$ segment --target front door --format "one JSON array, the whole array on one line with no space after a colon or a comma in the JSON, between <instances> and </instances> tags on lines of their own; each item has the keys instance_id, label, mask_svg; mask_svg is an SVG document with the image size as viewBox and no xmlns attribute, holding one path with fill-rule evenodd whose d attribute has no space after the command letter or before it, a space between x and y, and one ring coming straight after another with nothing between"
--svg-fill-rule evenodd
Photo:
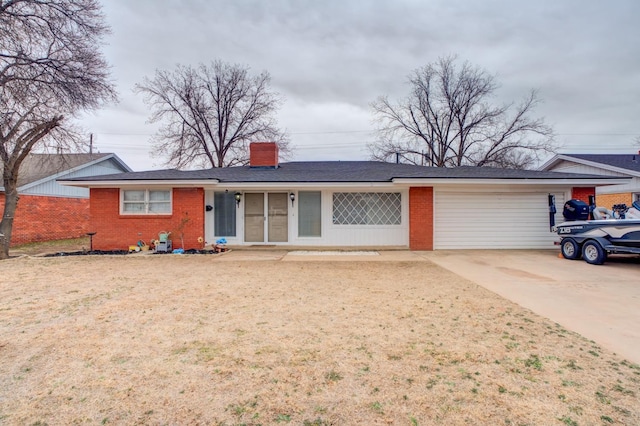
<instances>
[{"instance_id":1,"label":"front door","mask_svg":"<svg viewBox=\"0 0 640 426\"><path fill-rule=\"evenodd\" d=\"M287 193L268 193L268 242L288 242L288 197Z\"/></svg>"},{"instance_id":2,"label":"front door","mask_svg":"<svg viewBox=\"0 0 640 426\"><path fill-rule=\"evenodd\" d=\"M245 205L245 242L264 242L264 225L265 221L264 206L264 193L244 193Z\"/></svg>"},{"instance_id":3,"label":"front door","mask_svg":"<svg viewBox=\"0 0 640 426\"><path fill-rule=\"evenodd\" d=\"M288 206L287 202L289 198L287 193L244 193L245 205L245 242L254 242L258 243L267 242L288 242Z\"/></svg>"}]
</instances>

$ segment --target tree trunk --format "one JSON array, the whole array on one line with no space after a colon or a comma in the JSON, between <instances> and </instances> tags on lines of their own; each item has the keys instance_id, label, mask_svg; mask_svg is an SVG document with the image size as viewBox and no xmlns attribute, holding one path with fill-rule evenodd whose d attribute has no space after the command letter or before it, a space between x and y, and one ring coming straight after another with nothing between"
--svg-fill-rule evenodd
<instances>
[{"instance_id":1,"label":"tree trunk","mask_svg":"<svg viewBox=\"0 0 640 426\"><path fill-rule=\"evenodd\" d=\"M9 259L9 248L11 240L11 236L13 227L13 223L19 197L17 190L17 182L10 179L4 179L5 195L5 201L3 214L0 223L0 260Z\"/></svg>"}]
</instances>

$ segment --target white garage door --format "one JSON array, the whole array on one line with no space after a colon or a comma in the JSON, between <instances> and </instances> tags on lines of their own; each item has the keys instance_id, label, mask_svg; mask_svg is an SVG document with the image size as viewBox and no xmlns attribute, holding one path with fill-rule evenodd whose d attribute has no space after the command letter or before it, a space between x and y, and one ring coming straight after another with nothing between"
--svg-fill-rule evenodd
<instances>
[{"instance_id":1,"label":"white garage door","mask_svg":"<svg viewBox=\"0 0 640 426\"><path fill-rule=\"evenodd\" d=\"M434 249L464 249L485 248L494 249L517 248L525 249L554 248L554 243L557 239L557 234L549 231L548 193L473 193L443 192L435 191ZM564 203L564 194L555 192L556 224L563 221L562 210Z\"/></svg>"}]
</instances>

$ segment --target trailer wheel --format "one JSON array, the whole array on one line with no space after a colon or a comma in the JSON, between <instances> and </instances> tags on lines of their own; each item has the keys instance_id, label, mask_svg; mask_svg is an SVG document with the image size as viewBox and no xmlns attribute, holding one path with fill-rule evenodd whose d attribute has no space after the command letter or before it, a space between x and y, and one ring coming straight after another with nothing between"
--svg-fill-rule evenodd
<instances>
[{"instance_id":1,"label":"trailer wheel","mask_svg":"<svg viewBox=\"0 0 640 426\"><path fill-rule=\"evenodd\" d=\"M596 241L591 240L584 243L582 250L582 254L583 258L587 263L596 265L600 265L604 263L607 257L606 253L600 244Z\"/></svg>"},{"instance_id":2,"label":"trailer wheel","mask_svg":"<svg viewBox=\"0 0 640 426\"><path fill-rule=\"evenodd\" d=\"M574 260L581 258L581 252L579 244L575 240L571 238L564 238L561 243L561 253L565 259Z\"/></svg>"}]
</instances>

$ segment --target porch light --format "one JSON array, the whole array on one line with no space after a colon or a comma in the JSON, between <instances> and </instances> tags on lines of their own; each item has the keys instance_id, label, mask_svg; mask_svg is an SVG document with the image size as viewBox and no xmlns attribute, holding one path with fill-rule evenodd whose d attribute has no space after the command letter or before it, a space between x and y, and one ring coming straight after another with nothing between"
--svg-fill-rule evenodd
<instances>
[{"instance_id":1,"label":"porch light","mask_svg":"<svg viewBox=\"0 0 640 426\"><path fill-rule=\"evenodd\" d=\"M294 206L295 196L295 195L292 191L289 195L290 201L291 199L292 207Z\"/></svg>"},{"instance_id":2,"label":"porch light","mask_svg":"<svg viewBox=\"0 0 640 426\"><path fill-rule=\"evenodd\" d=\"M241 201L242 194L239 192L235 192L234 197L236 201L237 206L238 208Z\"/></svg>"}]
</instances>

